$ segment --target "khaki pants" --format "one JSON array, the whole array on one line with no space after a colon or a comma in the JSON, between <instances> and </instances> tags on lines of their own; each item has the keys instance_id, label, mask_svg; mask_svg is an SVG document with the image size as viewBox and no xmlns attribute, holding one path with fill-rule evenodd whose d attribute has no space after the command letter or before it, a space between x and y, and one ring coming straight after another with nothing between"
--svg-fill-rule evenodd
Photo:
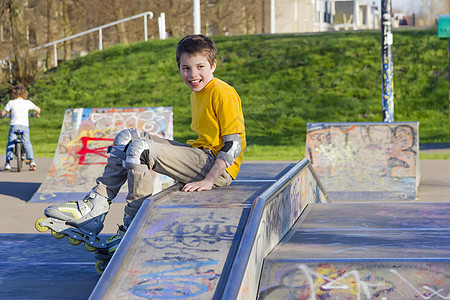
<instances>
[{"instance_id":1,"label":"khaki pants","mask_svg":"<svg viewBox=\"0 0 450 300\"><path fill-rule=\"evenodd\" d=\"M155 162L149 154L149 162L145 162L156 172L168 176L181 183L187 183L204 179L213 165L216 159L210 150L203 150L173 141L152 136L149 138L153 141L157 152L156 160ZM145 199L152 195L153 191L153 182L151 174L148 170L136 169L125 169L122 163L122 159L115 157L109 157L102 176L97 178L97 184L93 190L97 193L112 200L116 197L122 185L128 180L128 194L126 198L127 204L125 208L125 213L134 217ZM225 170L214 185L218 187L224 187L230 185L232 181L231 177Z\"/></svg>"}]
</instances>

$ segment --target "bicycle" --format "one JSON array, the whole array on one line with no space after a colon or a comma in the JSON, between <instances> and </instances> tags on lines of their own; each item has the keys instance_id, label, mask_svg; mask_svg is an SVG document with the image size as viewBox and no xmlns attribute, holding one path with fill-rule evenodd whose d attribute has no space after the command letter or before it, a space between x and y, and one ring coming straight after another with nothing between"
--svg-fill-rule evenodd
<instances>
[{"instance_id":1,"label":"bicycle","mask_svg":"<svg viewBox=\"0 0 450 300\"><path fill-rule=\"evenodd\" d=\"M21 172L24 159L25 161L26 159L26 154L24 145L23 140L23 136L24 132L22 130L18 130L13 133L15 133L17 138L16 139L13 152L15 157L17 161L17 168L18 172ZM31 163L28 161L26 161L26 165L27 164Z\"/></svg>"}]
</instances>

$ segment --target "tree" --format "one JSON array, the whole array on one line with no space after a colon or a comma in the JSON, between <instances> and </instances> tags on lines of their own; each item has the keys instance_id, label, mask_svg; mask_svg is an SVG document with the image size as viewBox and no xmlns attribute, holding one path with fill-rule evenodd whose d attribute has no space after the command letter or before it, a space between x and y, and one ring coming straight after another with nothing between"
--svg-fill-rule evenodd
<instances>
[{"instance_id":1,"label":"tree","mask_svg":"<svg viewBox=\"0 0 450 300\"><path fill-rule=\"evenodd\" d=\"M421 8L419 13L417 14L418 24L424 26L428 26L435 25L440 14L447 14L450 10L450 0L421 0Z\"/></svg>"},{"instance_id":2,"label":"tree","mask_svg":"<svg viewBox=\"0 0 450 300\"><path fill-rule=\"evenodd\" d=\"M117 31L117 35L118 37L119 43L123 44L127 44L128 42L127 34L126 32L125 23L119 23L116 27ZM120 0L112 0L112 4L114 15L115 16L117 20L124 19L124 15L122 7L124 7L120 4Z\"/></svg>"},{"instance_id":3,"label":"tree","mask_svg":"<svg viewBox=\"0 0 450 300\"><path fill-rule=\"evenodd\" d=\"M33 82L37 71L36 59L34 55L29 51L30 47L29 42L29 34L26 21L26 9L31 7L27 6L24 0L7 0L5 3L5 9L4 11L8 16L11 38L10 44L13 82L27 85Z\"/></svg>"},{"instance_id":4,"label":"tree","mask_svg":"<svg viewBox=\"0 0 450 300\"><path fill-rule=\"evenodd\" d=\"M36 57L47 62L47 68L54 67L55 53L53 46L30 52L28 49L47 44L71 35L147 11L154 12L154 18L148 22L148 33L150 37L158 37L157 17L164 12L166 16L166 31L170 37L179 37L193 33L192 0L165 0L159 1L137 0L113 0L109 1L93 0L0 0L0 37L2 37L0 49L0 60L11 55L14 67L14 81L25 83L32 80L37 71ZM254 34L261 33L264 29L264 10L268 10L267 0L258 1L250 0L201 0L202 20L202 33L209 35L219 35ZM120 43L127 43L143 40L143 19L136 19L102 31L103 41L104 46ZM87 35L66 41L63 45L58 45L59 50L63 49L65 61L81 53L98 49L98 32L94 32Z\"/></svg>"}]
</instances>

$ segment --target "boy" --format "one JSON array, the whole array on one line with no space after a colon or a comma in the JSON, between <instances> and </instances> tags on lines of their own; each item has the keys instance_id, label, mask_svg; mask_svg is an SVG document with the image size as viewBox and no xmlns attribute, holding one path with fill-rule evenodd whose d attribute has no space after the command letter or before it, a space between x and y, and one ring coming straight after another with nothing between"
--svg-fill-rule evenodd
<instances>
[{"instance_id":1,"label":"boy","mask_svg":"<svg viewBox=\"0 0 450 300\"><path fill-rule=\"evenodd\" d=\"M34 110L33 117L39 117L41 109L31 101L26 99L28 96L28 92L24 86L20 85L13 87L11 95L12 100L9 101L1 112L0 117L4 118L7 113L10 112L11 118L7 145L6 148L6 162L3 170L11 170L10 162L14 157L13 151L16 139L15 131L22 130L23 132L23 141L25 149L27 161L30 161L30 165L29 170L32 171L36 170L36 165L34 161L34 154L32 145L30 140L30 136L28 114L28 110Z\"/></svg>"},{"instance_id":2,"label":"boy","mask_svg":"<svg viewBox=\"0 0 450 300\"><path fill-rule=\"evenodd\" d=\"M197 140L190 140L185 144L152 136L134 129L127 129L120 132L114 140L103 175L97 179L97 184L86 198L82 201L50 206L44 212L53 225L66 226L69 230L61 232L71 235L68 224L76 228L79 237L82 232L85 241L90 240L102 230L104 217L108 211L110 202L117 194L121 186L128 180L129 191L124 216L124 225L119 227L118 233L107 241L106 247L99 246L92 242L90 244L100 249L96 258L105 259L111 256L144 200L153 193L153 188L149 169L171 177L184 185L181 191L188 192L211 190L213 186L224 187L229 185L236 177L243 159L243 152L246 146L244 122L240 99L236 91L226 83L213 77L216 66L216 47L210 39L202 35L188 35L178 43L176 57L179 70L183 80L192 92L190 97L192 112L191 128L198 134ZM50 226L45 220L40 222L40 226Z\"/></svg>"}]
</instances>

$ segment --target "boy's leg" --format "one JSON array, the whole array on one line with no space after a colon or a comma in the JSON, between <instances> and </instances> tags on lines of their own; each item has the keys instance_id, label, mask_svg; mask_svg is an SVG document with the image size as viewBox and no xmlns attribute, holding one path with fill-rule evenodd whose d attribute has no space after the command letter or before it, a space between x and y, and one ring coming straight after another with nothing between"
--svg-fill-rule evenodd
<instances>
[{"instance_id":1,"label":"boy's leg","mask_svg":"<svg viewBox=\"0 0 450 300\"><path fill-rule=\"evenodd\" d=\"M27 160L34 161L34 154L32 145L30 139L30 134L29 127L27 127L23 126L21 129L23 132L23 142L26 154L26 156Z\"/></svg>"},{"instance_id":2,"label":"boy's leg","mask_svg":"<svg viewBox=\"0 0 450 300\"><path fill-rule=\"evenodd\" d=\"M184 144L155 137L148 137L136 140L131 143L127 150L127 156L125 164L127 171L128 187L127 204L125 208L124 221L128 220L132 220L140 208L144 200L151 196L153 192L153 179L149 169L152 169L159 173L166 175L180 182L189 182L195 180L200 180L204 178L214 163L215 158L212 154L208 155L207 151L193 148ZM226 179L221 178L217 181L219 186L223 186L228 185L231 181L231 177L225 177Z\"/></svg>"},{"instance_id":3,"label":"boy's leg","mask_svg":"<svg viewBox=\"0 0 450 300\"><path fill-rule=\"evenodd\" d=\"M14 132L16 130L15 127L16 126L10 126L10 129L8 135L8 140L6 148L6 162L10 162L14 157L14 153L13 153L16 136Z\"/></svg>"},{"instance_id":4,"label":"boy's leg","mask_svg":"<svg viewBox=\"0 0 450 300\"><path fill-rule=\"evenodd\" d=\"M35 171L36 169L36 164L34 160L34 154L33 149L30 138L30 134L29 127L23 127L22 132L23 130L23 142L26 154L26 158L29 163L30 167L29 168L30 171Z\"/></svg>"},{"instance_id":5,"label":"boy's leg","mask_svg":"<svg viewBox=\"0 0 450 300\"><path fill-rule=\"evenodd\" d=\"M108 260L116 250L122 239L145 199L152 195L153 191L153 181L151 177L152 175L145 165L144 168L134 168L127 170L128 190L128 194L126 199L127 203L124 209L123 225L119 226L116 234L107 240L107 249L100 249L97 253L97 258L103 260Z\"/></svg>"},{"instance_id":6,"label":"boy's leg","mask_svg":"<svg viewBox=\"0 0 450 300\"><path fill-rule=\"evenodd\" d=\"M53 205L47 208L44 213L49 217L64 221L73 226L81 229L85 226L89 226L89 230L93 232L99 233L103 227L103 221L105 216L109 209L109 204L111 199L115 198L121 187L127 179L127 171L123 166L123 160L126 156L124 150L126 146L134 138L138 138L137 130L128 129L120 132L113 141L113 149L104 170L103 175L97 178L97 185L88 194L84 199L80 201L57 205ZM95 223L96 228L92 229L90 222L91 218Z\"/></svg>"},{"instance_id":7,"label":"boy's leg","mask_svg":"<svg viewBox=\"0 0 450 300\"><path fill-rule=\"evenodd\" d=\"M153 182L152 175L148 169L144 170L140 169L129 169L127 175L128 183L128 187L127 204L125 208L125 220L127 216L132 218L136 215L142 204L144 200L151 196L153 192ZM129 224L123 224L128 228Z\"/></svg>"},{"instance_id":8,"label":"boy's leg","mask_svg":"<svg viewBox=\"0 0 450 300\"><path fill-rule=\"evenodd\" d=\"M205 178L215 161L215 157L210 150L205 150L192 147L188 145L152 136L151 139L146 139L144 144L134 148L138 149L133 158L127 155L127 162L132 162L135 164L145 164L149 168L161 174L169 176L179 182L184 183L201 180ZM220 178L216 181L215 186L226 186L230 184L232 180L231 176L225 171L224 171ZM148 155L140 155L144 150L148 150Z\"/></svg>"},{"instance_id":9,"label":"boy's leg","mask_svg":"<svg viewBox=\"0 0 450 300\"><path fill-rule=\"evenodd\" d=\"M157 159L153 166L153 170L159 173L169 176L182 183L186 183L203 180L207 175L214 164L216 158L210 150L206 150L195 148L182 144L175 145L157 141L159 140L154 139L155 143L154 143L157 153ZM228 186L232 181L231 177L225 170L214 185L220 187Z\"/></svg>"},{"instance_id":10,"label":"boy's leg","mask_svg":"<svg viewBox=\"0 0 450 300\"><path fill-rule=\"evenodd\" d=\"M65 234L76 240L84 240L91 248L100 250L105 249L108 251L110 241L105 242L97 238L97 236L103 228L103 222L106 215L109 210L110 200L116 197L121 187L126 182L129 171L125 169L123 160L126 156L124 151L132 140L139 137L137 130L130 129L121 131L114 140L112 149L103 173L97 180L97 184L83 200L75 202L69 202L65 204L53 205L47 208L44 213L48 218L37 219L36 228L39 232L41 228L49 227L59 233ZM125 215L124 220L125 224L130 224L132 219Z\"/></svg>"},{"instance_id":11,"label":"boy's leg","mask_svg":"<svg viewBox=\"0 0 450 300\"><path fill-rule=\"evenodd\" d=\"M114 199L127 179L127 170L123 166L121 158L115 157L111 155L108 159L103 174L96 179L97 185L91 190L94 192L108 199Z\"/></svg>"}]
</instances>

